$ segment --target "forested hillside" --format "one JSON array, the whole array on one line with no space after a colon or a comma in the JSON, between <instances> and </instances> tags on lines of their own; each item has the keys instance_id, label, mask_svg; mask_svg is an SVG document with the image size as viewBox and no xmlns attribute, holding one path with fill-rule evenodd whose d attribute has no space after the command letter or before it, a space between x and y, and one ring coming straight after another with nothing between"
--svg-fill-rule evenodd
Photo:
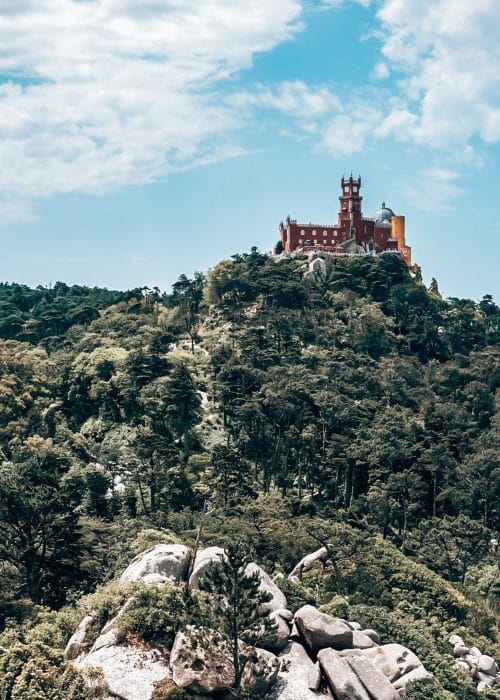
<instances>
[{"instance_id":1,"label":"forested hillside","mask_svg":"<svg viewBox=\"0 0 500 700\"><path fill-rule=\"evenodd\" d=\"M277 260L254 251L221 262L206 275L181 276L169 294L145 288L123 293L57 284L51 289L0 284L0 697L6 700L89 697L61 652L82 612L92 607L107 615L116 603L111 581L137 553L158 542L194 543L198 532L204 545L229 543L240 536L269 573L289 572L302 556L328 542L335 547L330 562L295 585L282 583L291 605L312 602L344 617L349 611L364 623L416 650L436 677L435 686L406 697L446 700L497 697L494 690L478 696L470 679L446 666L449 634L456 632L498 657L499 596L497 539L500 520L499 418L498 413L500 310L489 295L479 301L443 298L412 278L399 256L329 258L324 274L304 278L307 259Z\"/></svg>"}]
</instances>

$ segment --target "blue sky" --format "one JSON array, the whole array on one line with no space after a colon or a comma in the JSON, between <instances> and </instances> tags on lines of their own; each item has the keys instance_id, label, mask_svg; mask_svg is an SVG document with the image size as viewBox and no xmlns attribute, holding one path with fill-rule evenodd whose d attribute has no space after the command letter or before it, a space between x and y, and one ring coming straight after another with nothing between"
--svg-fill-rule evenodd
<instances>
[{"instance_id":1,"label":"blue sky","mask_svg":"<svg viewBox=\"0 0 500 700\"><path fill-rule=\"evenodd\" d=\"M0 204L0 279L38 285L57 281L122 288L146 285L167 289L180 273L208 269L222 259L253 245L268 251L277 239L279 221L288 214L303 221L336 222L340 177L351 172L363 176L364 214L369 215L384 201L407 219L407 237L427 282L436 277L443 295L479 298L488 292L500 299L498 267L500 220L498 213L500 134L500 14L496 0L433 0L272 0L17 0L4 0L0 5Z\"/></svg>"}]
</instances>

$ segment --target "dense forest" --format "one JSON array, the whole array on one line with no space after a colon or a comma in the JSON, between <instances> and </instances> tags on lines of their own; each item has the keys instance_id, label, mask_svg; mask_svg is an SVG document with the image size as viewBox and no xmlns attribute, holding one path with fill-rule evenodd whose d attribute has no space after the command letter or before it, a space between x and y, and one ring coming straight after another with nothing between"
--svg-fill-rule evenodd
<instances>
[{"instance_id":1,"label":"dense forest","mask_svg":"<svg viewBox=\"0 0 500 700\"><path fill-rule=\"evenodd\" d=\"M205 545L230 543L238 533L269 573L289 572L303 555L329 541L335 548L330 563L293 586L284 579L282 585L291 605L312 602L326 610L355 614L360 620L417 651L435 677L435 684L406 697L446 700L499 697L498 690L479 695L468 677L447 670L448 636L457 632L499 658L498 532L500 521L499 417L498 413L500 310L489 295L478 301L441 298L436 284L427 289L396 255L328 258L323 273L306 276L307 258L277 259L252 251L218 263L207 275L180 276L169 294L148 287L124 292L56 284L52 289L0 284L0 696L3 700L74 699L89 697L76 672L63 660L62 650L83 612L91 608L106 614L117 605L113 580L136 554L161 541L193 544L198 534Z\"/></svg>"}]
</instances>

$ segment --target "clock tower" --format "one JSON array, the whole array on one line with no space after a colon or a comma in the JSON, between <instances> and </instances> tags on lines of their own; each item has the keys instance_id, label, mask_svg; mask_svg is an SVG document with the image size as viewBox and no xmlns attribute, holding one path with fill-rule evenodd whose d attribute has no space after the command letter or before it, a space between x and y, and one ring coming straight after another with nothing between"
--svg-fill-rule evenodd
<instances>
[{"instance_id":1,"label":"clock tower","mask_svg":"<svg viewBox=\"0 0 500 700\"><path fill-rule=\"evenodd\" d=\"M340 204L338 223L342 230L342 233L347 237L351 237L361 230L362 209L361 208L362 197L360 195L361 181L361 177L354 179L351 174L349 179L342 177L341 182L341 190L342 194L339 198Z\"/></svg>"}]
</instances>

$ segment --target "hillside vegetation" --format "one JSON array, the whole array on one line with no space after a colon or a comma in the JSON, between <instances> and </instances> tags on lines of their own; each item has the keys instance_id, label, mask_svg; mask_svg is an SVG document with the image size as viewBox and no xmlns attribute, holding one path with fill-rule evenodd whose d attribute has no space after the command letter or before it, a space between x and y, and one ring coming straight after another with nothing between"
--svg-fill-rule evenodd
<instances>
[{"instance_id":1,"label":"hillside vegetation","mask_svg":"<svg viewBox=\"0 0 500 700\"><path fill-rule=\"evenodd\" d=\"M324 276L304 279L307 259L275 260L254 250L221 262L206 275L181 276L169 295L145 288L122 293L60 284L49 289L0 284L0 696L6 700L89 698L76 673L63 661L62 650L82 614L91 607L106 616L123 602L111 581L137 553L159 542L182 542L192 546L202 523L201 543L223 545L240 536L269 573L288 573L304 554L330 542L336 552L327 565L304 576L302 584L281 583L292 607L311 602L334 614L352 617L416 651L436 677L435 686L406 697L446 700L498 697L498 690L478 696L471 681L452 668L448 636L454 632L499 658L498 615L499 607L498 552L491 540L497 538L500 519L499 419L498 413L500 310L489 295L480 300L444 299L411 277L397 255L328 259Z\"/></svg>"}]
</instances>

